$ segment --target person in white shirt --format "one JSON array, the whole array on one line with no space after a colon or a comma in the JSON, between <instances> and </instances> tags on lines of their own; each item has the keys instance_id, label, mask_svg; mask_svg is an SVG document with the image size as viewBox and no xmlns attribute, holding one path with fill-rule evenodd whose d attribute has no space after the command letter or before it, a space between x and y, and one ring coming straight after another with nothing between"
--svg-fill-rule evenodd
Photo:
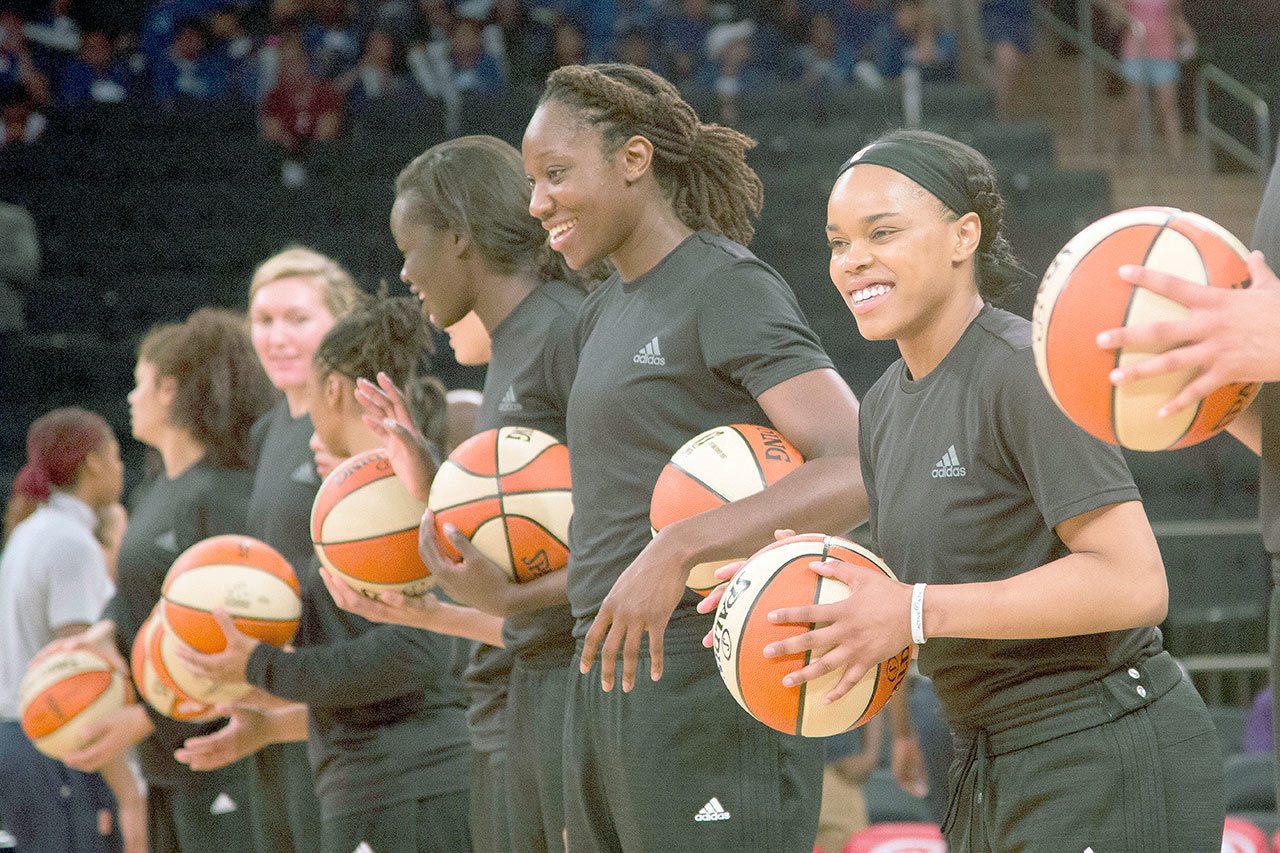
<instances>
[{"instance_id":1,"label":"person in white shirt","mask_svg":"<svg viewBox=\"0 0 1280 853\"><path fill-rule=\"evenodd\" d=\"M76 407L52 411L32 423L27 436L27 463L15 479L4 521L4 549L0 556L0 768L0 822L13 837L17 850L45 853L92 853L106 849L107 839L116 833L110 795L106 795L100 778L77 772L37 752L20 728L19 685L30 662L42 648L54 640L81 632L92 623L115 591L108 570L108 554L113 548L94 537L101 515L110 515L122 496L123 470L119 445L109 425L100 416ZM103 770L120 802L121 826L129 850L146 850L144 813L141 795L124 761ZM111 535L123 534L118 523Z\"/></svg>"}]
</instances>

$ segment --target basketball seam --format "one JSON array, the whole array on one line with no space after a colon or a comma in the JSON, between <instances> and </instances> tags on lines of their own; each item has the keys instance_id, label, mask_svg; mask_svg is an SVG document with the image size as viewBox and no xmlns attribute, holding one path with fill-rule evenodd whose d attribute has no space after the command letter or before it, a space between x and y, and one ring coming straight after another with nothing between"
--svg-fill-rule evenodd
<instances>
[{"instance_id":1,"label":"basketball seam","mask_svg":"<svg viewBox=\"0 0 1280 853\"><path fill-rule=\"evenodd\" d=\"M732 501L697 475L681 466L673 460L668 463L677 470L708 490L712 494L726 503L731 503Z\"/></svg>"},{"instance_id":2,"label":"basketball seam","mask_svg":"<svg viewBox=\"0 0 1280 853\"><path fill-rule=\"evenodd\" d=\"M233 614L228 611L228 615L234 620L241 619L259 622L276 622L285 623L298 621L298 617L281 617L259 616L239 615ZM208 614L212 615L212 610L184 604L165 598L164 601L167 606L181 608L195 613Z\"/></svg>"},{"instance_id":3,"label":"basketball seam","mask_svg":"<svg viewBox=\"0 0 1280 853\"><path fill-rule=\"evenodd\" d=\"M325 547L331 545L352 544L390 536L398 535L419 529L419 525L412 525L407 527L395 530L378 532L372 535L351 539L332 540L324 542L313 540L313 546Z\"/></svg>"},{"instance_id":4,"label":"basketball seam","mask_svg":"<svg viewBox=\"0 0 1280 853\"><path fill-rule=\"evenodd\" d=\"M738 435L746 445L749 452L748 454L752 461L757 472L762 490L769 486L768 481L755 449L750 440L736 425L730 425L729 428Z\"/></svg>"},{"instance_id":5,"label":"basketball seam","mask_svg":"<svg viewBox=\"0 0 1280 853\"><path fill-rule=\"evenodd\" d=\"M437 514L444 511L456 509L485 501L493 500L503 495L509 495L513 497L542 494L571 493L571 489L560 487L554 488L532 489L523 489L515 491L500 492L496 495L485 495L481 497L469 499L460 503L448 505L437 505L432 511Z\"/></svg>"},{"instance_id":6,"label":"basketball seam","mask_svg":"<svg viewBox=\"0 0 1280 853\"><path fill-rule=\"evenodd\" d=\"M747 694L743 691L742 678L742 667L737 655L741 650L741 644L742 634L746 632L755 609L769 588L778 578L787 563L785 561L760 588L753 598L741 622L741 631L736 639L738 648L734 655L734 676L738 689L738 695L744 697L744 703ZM797 722L797 732L800 724Z\"/></svg>"},{"instance_id":7,"label":"basketball seam","mask_svg":"<svg viewBox=\"0 0 1280 853\"><path fill-rule=\"evenodd\" d=\"M498 450L499 442L495 439L495 462L496 477L500 479L506 476L518 473L531 465L552 449L559 446L559 442L548 444L542 448L533 456L520 466L509 471L504 471L496 467L499 463Z\"/></svg>"},{"instance_id":8,"label":"basketball seam","mask_svg":"<svg viewBox=\"0 0 1280 853\"><path fill-rule=\"evenodd\" d=\"M800 694L798 708L796 730L798 736L802 733L809 682L800 684ZM832 539L828 536L823 536L821 558L824 562L828 557ZM820 575L816 584L815 582L814 599L813 604L817 605L821 599L822 583L823 579ZM811 662L813 649L805 650L804 662L807 667ZM817 623L809 623L809 631L813 631Z\"/></svg>"}]
</instances>

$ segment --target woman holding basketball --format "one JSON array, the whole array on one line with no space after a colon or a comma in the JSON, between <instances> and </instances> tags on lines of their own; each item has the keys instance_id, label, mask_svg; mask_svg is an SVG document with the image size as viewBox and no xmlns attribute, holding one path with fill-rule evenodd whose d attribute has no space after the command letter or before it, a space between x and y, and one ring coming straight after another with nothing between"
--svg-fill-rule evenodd
<instances>
[{"instance_id":1,"label":"woman holding basketball","mask_svg":"<svg viewBox=\"0 0 1280 853\"><path fill-rule=\"evenodd\" d=\"M462 702L450 669L454 642L438 633L368 622L340 610L325 588L314 554L299 579L303 590L302 616L292 653L244 636L224 614L216 614L229 641L226 651L206 656L186 647L177 652L194 672L219 681L252 684L274 695L306 706L305 722L296 710L264 714L242 709L222 732L189 741L177 757L197 768L217 767L270 743L307 738L322 815L318 849L324 853L348 853L364 844L381 853L429 851L469 853L467 773L468 753ZM444 438L444 392L436 380L420 372L420 360L430 352L430 340L417 307L408 299L382 299L354 311L334 324L315 350L308 388L309 412L315 428L313 447L339 460L382 446L381 438L365 425L354 392L356 378L382 369L390 379L410 388L409 403L417 427L434 442ZM476 613L428 597L440 629L476 631ZM497 619L491 619L486 637L497 641Z\"/></svg>"},{"instance_id":2,"label":"woman holding basketball","mask_svg":"<svg viewBox=\"0 0 1280 853\"><path fill-rule=\"evenodd\" d=\"M580 364L566 413L576 505L570 536L569 597L582 646L565 716L565 789L569 847L574 850L808 850L816 834L822 769L821 746L750 723L724 689L712 659L697 643L709 627L684 584L693 564L752 552L769 541L777 527L848 530L866 517L856 461L856 399L834 371L785 283L746 249L762 199L761 182L743 159L751 140L728 128L703 124L670 84L646 70L624 65L567 66L553 72L523 139L524 166L533 186L531 209L571 268L582 270L607 259L617 271L583 303L575 332ZM651 492L663 467L686 440L709 428L735 422L774 426L800 450L807 462L765 492L665 527L654 539L647 522ZM728 814L714 822L694 818L713 797ZM621 691L613 690L618 659L622 658Z\"/></svg>"},{"instance_id":3,"label":"woman holding basketball","mask_svg":"<svg viewBox=\"0 0 1280 853\"><path fill-rule=\"evenodd\" d=\"M411 162L399 175L390 226L405 259L402 275L435 325L446 329L460 363L488 363L484 391L474 426L479 431L505 426L529 426L563 439L566 405L578 361L572 346L572 325L583 294L562 262L547 246L544 231L528 213L529 187L519 155L511 146L493 137L473 136L442 142ZM473 778L473 830L478 850L563 851L562 753L564 704L573 649L572 620L566 599L566 572L554 572L518 585L456 533L451 538L466 560L455 565L444 559L435 544L433 517L423 524L423 554L442 587L456 599L503 618L503 649L476 643L464 680L472 698L469 719L476 756ZM394 384L379 376L379 386L362 382L360 394L393 456L413 456L416 448ZM424 500L431 481L423 463L418 474L403 477Z\"/></svg>"},{"instance_id":4,"label":"woman holding basketball","mask_svg":"<svg viewBox=\"0 0 1280 853\"><path fill-rule=\"evenodd\" d=\"M836 669L847 668L828 700L844 694L866 670L911 641L919 645L920 670L932 677L957 745L945 835L955 851L1210 850L1220 846L1223 816L1222 757L1215 730L1199 696L1162 645L1157 625L1165 616L1168 594L1163 564L1136 488L1119 453L1071 424L1046 394L1033 364L1030 323L989 304L1013 283L1018 268L1002 232L1003 205L990 163L970 147L924 131L897 131L862 149L844 165L829 198L830 275L867 339L896 339L902 356L866 395L860 417L861 458L875 549L904 582L850 572L843 563L815 564L816 572L848 582L854 593L842 603L777 610L773 622L831 624L765 648L768 656L830 648L783 682L799 684Z\"/></svg>"},{"instance_id":5,"label":"woman holding basketball","mask_svg":"<svg viewBox=\"0 0 1280 853\"><path fill-rule=\"evenodd\" d=\"M274 392L255 357L242 316L216 309L200 309L185 322L153 328L140 345L133 392L128 395L133 436L158 452L164 466L158 475L132 494L129 523L119 551L116 595L105 610L105 618L78 638L79 643L113 645L124 657L161 594L163 580L173 560L188 547L213 535L243 532L252 479L249 469L249 428L274 402ZM251 795L253 784L251 768L241 763L214 774L195 774L174 760L173 753L188 737L210 731L219 724L201 726L170 720L141 703L125 707L114 719L92 731L86 746L65 761L80 770L95 770L136 743L147 784L148 833L152 850L209 853L255 849Z\"/></svg>"}]
</instances>

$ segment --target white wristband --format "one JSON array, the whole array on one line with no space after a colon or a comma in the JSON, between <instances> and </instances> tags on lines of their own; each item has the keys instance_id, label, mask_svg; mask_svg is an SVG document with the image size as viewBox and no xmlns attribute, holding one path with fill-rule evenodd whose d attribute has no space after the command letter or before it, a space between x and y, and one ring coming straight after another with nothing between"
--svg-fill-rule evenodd
<instances>
[{"instance_id":1,"label":"white wristband","mask_svg":"<svg viewBox=\"0 0 1280 853\"><path fill-rule=\"evenodd\" d=\"M924 594L927 583L916 583L913 587L910 614L912 641L918 645L926 644L926 638L924 632L924 615L923 610Z\"/></svg>"}]
</instances>

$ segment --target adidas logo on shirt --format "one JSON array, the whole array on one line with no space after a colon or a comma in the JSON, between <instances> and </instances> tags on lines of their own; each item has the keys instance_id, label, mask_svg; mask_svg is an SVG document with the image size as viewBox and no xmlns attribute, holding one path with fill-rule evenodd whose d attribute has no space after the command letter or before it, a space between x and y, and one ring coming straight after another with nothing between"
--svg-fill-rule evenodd
<instances>
[{"instance_id":1,"label":"adidas logo on shirt","mask_svg":"<svg viewBox=\"0 0 1280 853\"><path fill-rule=\"evenodd\" d=\"M660 366L664 366L667 362L660 352L659 341L656 335L652 340L641 349L633 358L633 362L639 364L646 364Z\"/></svg>"},{"instance_id":2,"label":"adidas logo on shirt","mask_svg":"<svg viewBox=\"0 0 1280 853\"><path fill-rule=\"evenodd\" d=\"M174 553L178 553L179 549L175 530L170 530L156 537L154 541L155 545L162 549Z\"/></svg>"},{"instance_id":3,"label":"adidas logo on shirt","mask_svg":"<svg viewBox=\"0 0 1280 853\"><path fill-rule=\"evenodd\" d=\"M964 477L966 473L966 469L960 466L955 446L951 445L940 461L934 467L931 476L937 478Z\"/></svg>"},{"instance_id":4,"label":"adidas logo on shirt","mask_svg":"<svg viewBox=\"0 0 1280 853\"><path fill-rule=\"evenodd\" d=\"M523 410L523 406L518 400L513 388L510 385L500 402L498 408L502 412L518 412Z\"/></svg>"},{"instance_id":5,"label":"adidas logo on shirt","mask_svg":"<svg viewBox=\"0 0 1280 853\"><path fill-rule=\"evenodd\" d=\"M233 801L227 793L222 792L215 799L211 805L209 810L211 815L225 815L237 811L238 807L234 800Z\"/></svg>"},{"instance_id":6,"label":"adidas logo on shirt","mask_svg":"<svg viewBox=\"0 0 1280 853\"><path fill-rule=\"evenodd\" d=\"M701 822L726 821L731 818L731 814L723 808L718 798L714 797L695 815L695 821Z\"/></svg>"}]
</instances>

